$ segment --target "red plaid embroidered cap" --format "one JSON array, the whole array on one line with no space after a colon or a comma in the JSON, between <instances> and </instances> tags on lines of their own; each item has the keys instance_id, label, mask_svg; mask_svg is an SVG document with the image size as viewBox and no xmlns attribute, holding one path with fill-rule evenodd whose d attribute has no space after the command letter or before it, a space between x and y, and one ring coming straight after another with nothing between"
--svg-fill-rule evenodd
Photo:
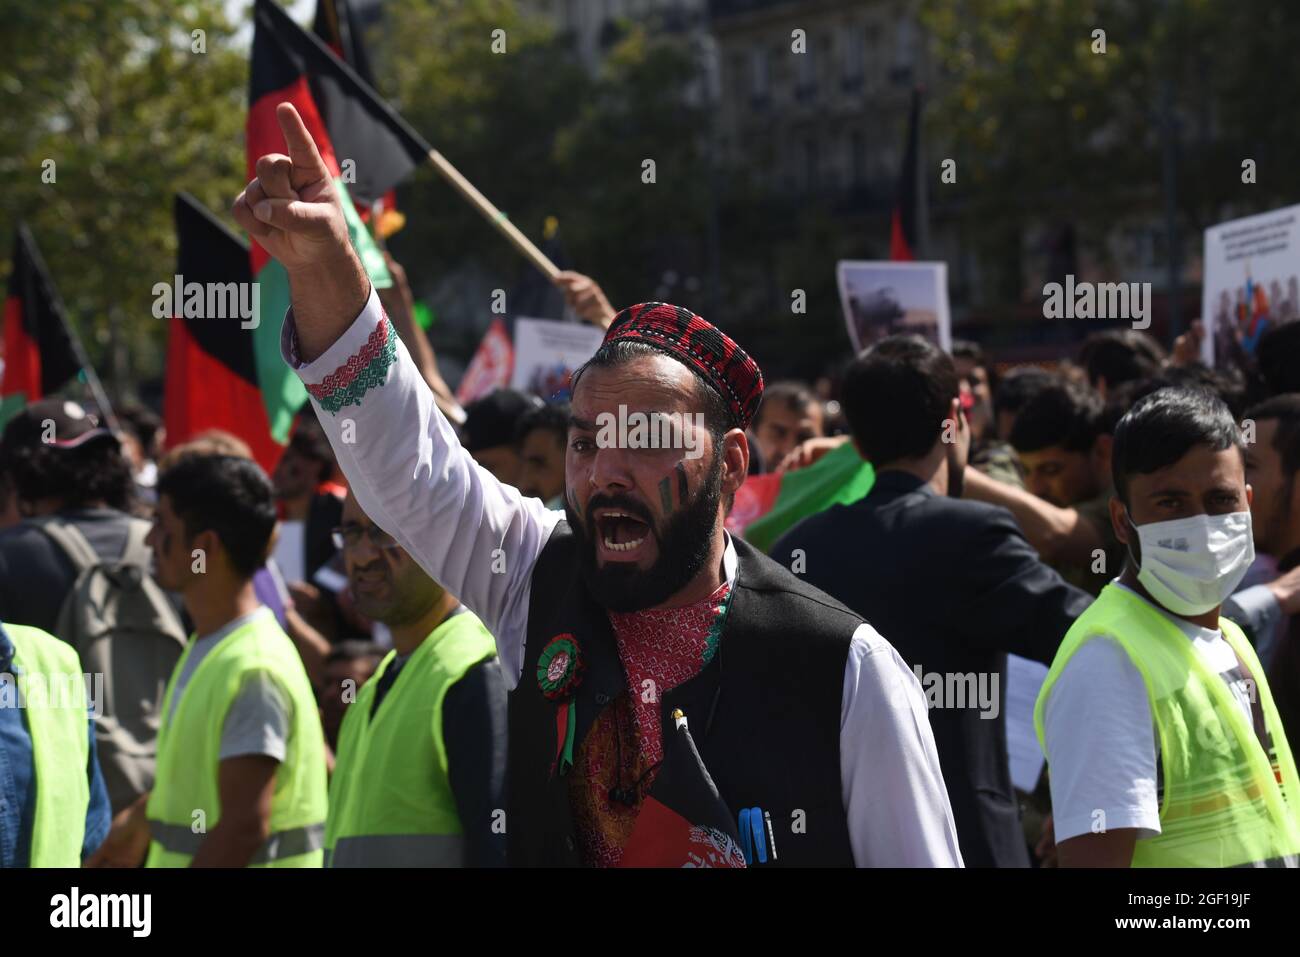
<instances>
[{"instance_id":1,"label":"red plaid embroidered cap","mask_svg":"<svg viewBox=\"0 0 1300 957\"><path fill-rule=\"evenodd\" d=\"M620 340L638 341L653 347L693 369L716 388L744 428L748 427L759 405L764 387L762 373L756 362L733 340L719 329L683 307L659 302L650 302L631 306L617 313L605 334L604 343Z\"/></svg>"}]
</instances>

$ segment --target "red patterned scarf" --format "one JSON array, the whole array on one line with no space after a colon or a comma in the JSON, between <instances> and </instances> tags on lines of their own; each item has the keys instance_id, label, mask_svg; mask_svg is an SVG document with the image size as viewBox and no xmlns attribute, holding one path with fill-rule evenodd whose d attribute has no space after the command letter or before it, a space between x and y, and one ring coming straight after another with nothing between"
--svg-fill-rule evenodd
<instances>
[{"instance_id":1,"label":"red patterned scarf","mask_svg":"<svg viewBox=\"0 0 1300 957\"><path fill-rule=\"evenodd\" d=\"M663 757L659 706L663 695L699 674L716 653L731 594L730 584L724 583L710 597L686 607L622 613L608 612L629 686L599 716L579 748L569 792L585 864L592 866L617 866L645 795L654 783L656 767ZM617 785L634 787L637 799L634 807L611 801L608 791Z\"/></svg>"}]
</instances>

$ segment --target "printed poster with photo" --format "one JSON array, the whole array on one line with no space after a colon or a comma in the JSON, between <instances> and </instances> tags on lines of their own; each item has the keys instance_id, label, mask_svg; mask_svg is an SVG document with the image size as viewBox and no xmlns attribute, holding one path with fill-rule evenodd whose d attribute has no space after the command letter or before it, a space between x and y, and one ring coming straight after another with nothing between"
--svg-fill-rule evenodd
<instances>
[{"instance_id":1,"label":"printed poster with photo","mask_svg":"<svg viewBox=\"0 0 1300 957\"><path fill-rule=\"evenodd\" d=\"M537 395L548 401L569 398L570 382L574 370L591 358L603 340L604 331L588 324L529 318L517 318L515 322L514 349L514 368L510 384L512 388Z\"/></svg>"},{"instance_id":2,"label":"printed poster with photo","mask_svg":"<svg viewBox=\"0 0 1300 957\"><path fill-rule=\"evenodd\" d=\"M1300 204L1215 225L1205 231L1202 318L1206 333L1202 341L1202 358L1208 367L1249 364L1261 337L1274 326L1300 318Z\"/></svg>"},{"instance_id":3,"label":"printed poster with photo","mask_svg":"<svg viewBox=\"0 0 1300 957\"><path fill-rule=\"evenodd\" d=\"M916 333L928 339L946 351L951 348L951 321L947 291L946 262L842 261L837 264L837 282L849 336L856 354L881 339L896 333Z\"/></svg>"}]
</instances>

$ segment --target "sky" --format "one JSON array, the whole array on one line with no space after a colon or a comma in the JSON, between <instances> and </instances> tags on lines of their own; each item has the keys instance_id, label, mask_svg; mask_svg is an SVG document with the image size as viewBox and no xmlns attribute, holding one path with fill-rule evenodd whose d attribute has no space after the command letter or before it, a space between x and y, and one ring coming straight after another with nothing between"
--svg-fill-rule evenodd
<instances>
[{"instance_id":1,"label":"sky","mask_svg":"<svg viewBox=\"0 0 1300 957\"><path fill-rule=\"evenodd\" d=\"M252 37L252 0L224 0L224 6L227 19L239 25L234 37L234 41L237 48L247 52L251 45ZM293 19L309 28L315 12L316 0L280 0L281 4Z\"/></svg>"}]
</instances>

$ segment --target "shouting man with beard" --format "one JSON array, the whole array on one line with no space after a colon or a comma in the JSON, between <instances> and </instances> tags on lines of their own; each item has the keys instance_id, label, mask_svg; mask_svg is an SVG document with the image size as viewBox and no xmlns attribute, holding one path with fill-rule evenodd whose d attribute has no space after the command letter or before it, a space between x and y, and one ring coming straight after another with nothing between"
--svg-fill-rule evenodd
<instances>
[{"instance_id":1,"label":"shouting man with beard","mask_svg":"<svg viewBox=\"0 0 1300 957\"><path fill-rule=\"evenodd\" d=\"M726 507L747 473L749 451L745 431L762 396L759 367L734 341L684 308L657 303L636 305L616 315L597 354L574 376L563 514L495 479L466 454L396 335L349 244L338 198L310 134L293 107L281 104L278 115L290 155L265 155L234 207L235 218L288 270L293 302L281 336L285 360L301 375L360 504L431 575L477 613L494 635L510 694L506 815L507 861L514 865L666 866L795 865L959 866L961 855L919 683L889 644L858 616L723 530ZM648 442L643 428L611 437L608 422L647 421L672 427Z\"/></svg>"}]
</instances>

